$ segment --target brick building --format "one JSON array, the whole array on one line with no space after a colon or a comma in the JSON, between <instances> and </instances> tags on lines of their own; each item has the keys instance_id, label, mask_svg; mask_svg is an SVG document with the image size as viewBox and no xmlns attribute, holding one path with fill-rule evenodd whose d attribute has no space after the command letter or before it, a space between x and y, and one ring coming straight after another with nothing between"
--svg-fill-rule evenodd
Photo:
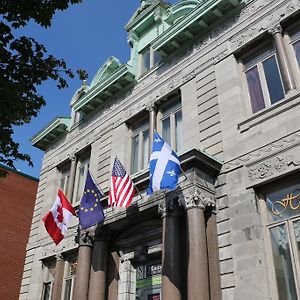
<instances>
[{"instance_id":1,"label":"brick building","mask_svg":"<svg viewBox=\"0 0 300 300\"><path fill-rule=\"evenodd\" d=\"M0 169L7 172L7 176L0 179L0 204L1 210L0 233L0 263L1 267L0 278L1 285L0 290L0 299L17 299L19 294L22 278L23 266L26 254L26 246L30 231L35 202L36 195L38 184L38 179L32 177L25 174L0 165Z\"/></svg>"},{"instance_id":2,"label":"brick building","mask_svg":"<svg viewBox=\"0 0 300 300\"><path fill-rule=\"evenodd\" d=\"M31 234L28 244L20 299L133 300L209 300L254 300L300 299L300 55L300 0L184 0L171 4L158 0L144 0L126 26L131 54L129 62L121 64L117 58L111 57L101 66L90 83L84 82L71 100L71 116L57 118L32 138L33 145L45 151ZM59 186L64 190L74 206L78 208L88 168L103 192L108 193L112 164L116 154L143 195L135 197L131 206L126 210L106 207L104 226L77 231L78 221L74 218L67 236L59 246L54 245L39 220L51 207ZM154 127L178 154L187 179L182 173L177 189L171 192L158 192L148 198L145 193L149 180L149 150L153 141ZM102 203L107 205L107 196Z\"/></svg>"}]
</instances>

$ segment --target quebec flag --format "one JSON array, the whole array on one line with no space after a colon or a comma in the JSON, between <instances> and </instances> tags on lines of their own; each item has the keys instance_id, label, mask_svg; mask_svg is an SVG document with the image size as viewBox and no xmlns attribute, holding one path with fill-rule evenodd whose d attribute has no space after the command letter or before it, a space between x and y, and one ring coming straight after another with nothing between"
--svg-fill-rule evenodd
<instances>
[{"instance_id":1,"label":"quebec flag","mask_svg":"<svg viewBox=\"0 0 300 300\"><path fill-rule=\"evenodd\" d=\"M164 189L168 190L172 190L176 189L179 177L180 171L180 162L177 155L171 148L159 135L155 130L154 132L153 145L152 149L152 153L150 157L150 181L147 193L149 195L158 190L162 190Z\"/></svg>"}]
</instances>

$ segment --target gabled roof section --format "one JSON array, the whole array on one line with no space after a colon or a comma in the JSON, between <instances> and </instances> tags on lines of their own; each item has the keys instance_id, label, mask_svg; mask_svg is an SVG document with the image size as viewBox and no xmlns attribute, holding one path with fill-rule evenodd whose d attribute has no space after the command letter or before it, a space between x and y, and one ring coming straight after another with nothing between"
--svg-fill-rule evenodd
<instances>
[{"instance_id":1,"label":"gabled roof section","mask_svg":"<svg viewBox=\"0 0 300 300\"><path fill-rule=\"evenodd\" d=\"M231 12L238 7L246 4L249 0L208 0L206 1L202 1L184 17L180 21L176 22L155 40L152 45L154 51L159 51L161 55L166 56L173 52L182 46L188 41L193 39L200 34L205 31L211 26L225 17L225 15ZM186 3L191 1L182 1Z\"/></svg>"},{"instance_id":2,"label":"gabled roof section","mask_svg":"<svg viewBox=\"0 0 300 300\"><path fill-rule=\"evenodd\" d=\"M141 0L141 4L140 8L136 11L125 27L125 28L129 33L129 31L133 31L138 34L142 33L144 29L148 28L149 27L149 23L155 22L155 17L152 13L160 7L164 9L165 10L170 5L165 2L166 1L158 0ZM150 19L152 14L152 20Z\"/></svg>"},{"instance_id":3,"label":"gabled roof section","mask_svg":"<svg viewBox=\"0 0 300 300\"><path fill-rule=\"evenodd\" d=\"M117 93L135 81L135 75L131 66L127 64L123 64L117 67L110 75L103 78L103 80L99 81L93 86L90 89L85 95L80 98L77 102L73 104L73 109L76 111L82 111L85 113L89 113L93 111L98 106L102 104L115 94Z\"/></svg>"},{"instance_id":4,"label":"gabled roof section","mask_svg":"<svg viewBox=\"0 0 300 300\"><path fill-rule=\"evenodd\" d=\"M111 57L107 59L107 60L99 69L93 79L91 83L91 87L95 86L96 84L101 82L103 81L113 73L116 69L120 67L121 64L120 63L118 59L114 57Z\"/></svg>"},{"instance_id":5,"label":"gabled roof section","mask_svg":"<svg viewBox=\"0 0 300 300\"><path fill-rule=\"evenodd\" d=\"M50 145L56 140L67 132L69 128L71 120L71 117L57 117L40 131L30 139L32 145L44 151Z\"/></svg>"}]
</instances>

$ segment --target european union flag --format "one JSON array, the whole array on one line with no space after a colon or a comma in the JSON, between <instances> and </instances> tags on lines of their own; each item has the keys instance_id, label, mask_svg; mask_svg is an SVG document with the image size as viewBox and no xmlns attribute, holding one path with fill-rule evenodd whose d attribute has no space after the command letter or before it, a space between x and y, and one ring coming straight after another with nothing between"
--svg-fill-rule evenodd
<instances>
[{"instance_id":1,"label":"european union flag","mask_svg":"<svg viewBox=\"0 0 300 300\"><path fill-rule=\"evenodd\" d=\"M88 170L86 182L78 213L79 221L81 225L82 229L85 229L100 222L104 221L104 214L102 205L100 199L104 194L97 187Z\"/></svg>"},{"instance_id":2,"label":"european union flag","mask_svg":"<svg viewBox=\"0 0 300 300\"><path fill-rule=\"evenodd\" d=\"M159 135L155 130L154 132L153 145L152 149L152 153L150 159L150 181L147 193L149 195L155 191L164 189L171 190L176 189L179 177L180 171L180 162L177 155L171 148Z\"/></svg>"}]
</instances>

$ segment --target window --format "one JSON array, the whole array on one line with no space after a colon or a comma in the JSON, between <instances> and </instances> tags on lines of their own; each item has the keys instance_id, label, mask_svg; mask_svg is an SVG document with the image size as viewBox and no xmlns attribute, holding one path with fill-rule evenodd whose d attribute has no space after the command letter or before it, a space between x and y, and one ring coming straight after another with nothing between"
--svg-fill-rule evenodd
<instances>
[{"instance_id":1,"label":"window","mask_svg":"<svg viewBox=\"0 0 300 300\"><path fill-rule=\"evenodd\" d=\"M77 261L69 261L71 262L66 262L64 280L63 299L66 300L68 300L73 299L73 295L75 280L76 277Z\"/></svg>"},{"instance_id":2,"label":"window","mask_svg":"<svg viewBox=\"0 0 300 300\"><path fill-rule=\"evenodd\" d=\"M158 63L161 59L159 52L153 51L151 47L147 47L147 48L143 50L140 54L140 63L141 61L140 68L140 75L142 75Z\"/></svg>"},{"instance_id":3,"label":"window","mask_svg":"<svg viewBox=\"0 0 300 300\"><path fill-rule=\"evenodd\" d=\"M131 148L131 173L134 173L147 167L149 154L149 124L148 120L145 119L136 124L132 131Z\"/></svg>"},{"instance_id":4,"label":"window","mask_svg":"<svg viewBox=\"0 0 300 300\"><path fill-rule=\"evenodd\" d=\"M289 185L266 194L265 196L265 200L262 201L267 234L269 239L270 249L269 261L271 261L272 269L272 276L273 280L276 285L272 290L276 299L282 299L293 300L300 299L300 280L299 276L300 272L300 183L292 185Z\"/></svg>"},{"instance_id":5,"label":"window","mask_svg":"<svg viewBox=\"0 0 300 300\"><path fill-rule=\"evenodd\" d=\"M254 113L255 113L283 99L285 94L284 88L278 64L277 58L274 47L270 44L269 46L260 51L244 60L243 60L245 71L246 78L252 111Z\"/></svg>"},{"instance_id":6,"label":"window","mask_svg":"<svg viewBox=\"0 0 300 300\"><path fill-rule=\"evenodd\" d=\"M160 300L161 298L160 292L161 290L161 264L159 263L152 263L154 264L149 264L140 266L136 268L136 299L144 300Z\"/></svg>"},{"instance_id":7,"label":"window","mask_svg":"<svg viewBox=\"0 0 300 300\"><path fill-rule=\"evenodd\" d=\"M55 262L48 263L48 262L43 264L43 288L41 300L50 300L52 295L52 291L54 278L55 268Z\"/></svg>"},{"instance_id":8,"label":"window","mask_svg":"<svg viewBox=\"0 0 300 300\"><path fill-rule=\"evenodd\" d=\"M64 192L65 195L67 193L67 189L70 176L70 167L66 168L64 168L60 170L60 180L59 185L60 189Z\"/></svg>"},{"instance_id":9,"label":"window","mask_svg":"<svg viewBox=\"0 0 300 300\"><path fill-rule=\"evenodd\" d=\"M175 99L161 106L159 114L159 118L162 136L162 137L171 147L174 151L178 152L182 150L183 148L182 124L182 116L181 103L180 99Z\"/></svg>"},{"instance_id":10,"label":"window","mask_svg":"<svg viewBox=\"0 0 300 300\"><path fill-rule=\"evenodd\" d=\"M89 169L89 155L84 155L78 159L76 171L75 180L72 203L77 206L80 202L83 192L87 175L88 167Z\"/></svg>"}]
</instances>

